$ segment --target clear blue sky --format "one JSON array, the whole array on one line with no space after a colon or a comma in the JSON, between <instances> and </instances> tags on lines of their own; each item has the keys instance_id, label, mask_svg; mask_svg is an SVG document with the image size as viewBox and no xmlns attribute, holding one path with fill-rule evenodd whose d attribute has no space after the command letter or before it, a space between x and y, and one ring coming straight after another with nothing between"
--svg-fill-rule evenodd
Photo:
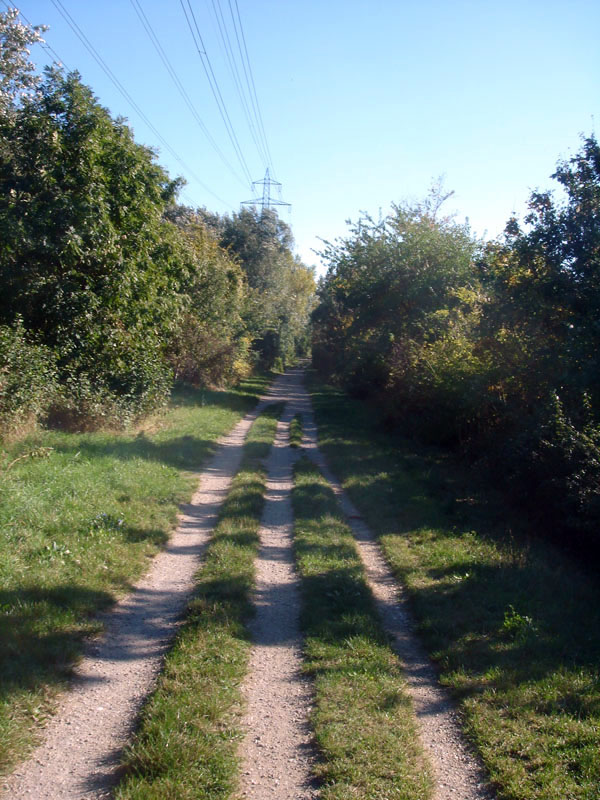
<instances>
[{"instance_id":1,"label":"clear blue sky","mask_svg":"<svg viewBox=\"0 0 600 800\"><path fill-rule=\"evenodd\" d=\"M291 214L282 209L281 217L292 225L299 255L308 263L319 263L310 249L319 247L319 237L331 240L344 235L348 218L356 220L360 212L386 213L391 203L423 197L434 179L444 175L445 187L456 192L446 207L462 220L467 216L477 234L498 235L512 210L521 213L531 188L549 188L556 161L578 150L581 134L600 133L600 3L596 0L420 0L237 0L272 160L284 199L292 204ZM111 113L127 117L139 142L160 148L159 161L173 175L182 174L189 180L181 201L227 213L252 196L248 187L225 167L181 98L137 17L131 0L60 0L162 136L220 201L205 189L169 154L101 70L49 0L23 0L17 5L31 22L49 24L46 39L70 69L77 69ZM179 1L138 0L201 118L237 172L242 172L214 101ZM262 179L266 168L253 141L219 41L214 9L220 7L229 21L230 0L190 0L198 25L252 179ZM33 54L41 64L47 57L37 48Z\"/></svg>"}]
</instances>

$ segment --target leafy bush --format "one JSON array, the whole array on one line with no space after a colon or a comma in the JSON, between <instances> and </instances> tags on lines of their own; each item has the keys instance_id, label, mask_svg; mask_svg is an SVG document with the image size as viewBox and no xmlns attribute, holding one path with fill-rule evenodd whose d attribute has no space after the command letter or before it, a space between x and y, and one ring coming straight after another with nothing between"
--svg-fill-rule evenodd
<instances>
[{"instance_id":1,"label":"leafy bush","mask_svg":"<svg viewBox=\"0 0 600 800\"><path fill-rule=\"evenodd\" d=\"M559 396L554 397L547 419L540 432L539 440L534 451L536 479L535 495L545 521L552 522L560 518L574 540L566 543L580 548L593 549L600 554L600 426L594 420L589 396L584 394L576 419L568 417Z\"/></svg>"},{"instance_id":2,"label":"leafy bush","mask_svg":"<svg viewBox=\"0 0 600 800\"><path fill-rule=\"evenodd\" d=\"M47 347L29 342L22 323L19 319L13 326L0 325L0 437L9 436L37 421L51 403L56 391L56 364L52 353Z\"/></svg>"},{"instance_id":3,"label":"leafy bush","mask_svg":"<svg viewBox=\"0 0 600 800\"><path fill-rule=\"evenodd\" d=\"M185 248L178 231L162 215L178 187L155 162L154 153L134 142L131 130L120 120L113 120L75 73L67 76L57 70L49 70L34 92L7 115L0 114L0 224L5 245L0 252L0 287L4 300L0 314L9 325L16 312L22 317L24 327L56 352L62 390L55 416L88 427L108 417L123 422L162 403L169 390L169 371L162 351L182 308L181 289L187 267Z\"/></svg>"},{"instance_id":4,"label":"leafy bush","mask_svg":"<svg viewBox=\"0 0 600 800\"><path fill-rule=\"evenodd\" d=\"M218 330L204 324L194 315L187 313L181 323L179 329L172 339L168 351L168 358L176 380L195 386L219 386L229 384L249 375L250 367L247 343L243 339L233 340L228 337L220 335Z\"/></svg>"},{"instance_id":5,"label":"leafy bush","mask_svg":"<svg viewBox=\"0 0 600 800\"><path fill-rule=\"evenodd\" d=\"M164 357L159 343L150 339L144 344L133 335L129 340L122 330L117 344L109 334L99 350L96 355L98 367L93 369L94 360L89 351L81 361L74 360L63 369L60 389L50 410L48 420L52 425L71 430L92 430L105 426L122 427L164 405L169 397L173 375Z\"/></svg>"},{"instance_id":6,"label":"leafy bush","mask_svg":"<svg viewBox=\"0 0 600 800\"><path fill-rule=\"evenodd\" d=\"M436 215L443 197L437 191L420 205L395 207L387 218L377 223L365 218L343 240L327 245L324 254L330 270L319 286L320 303L314 314L313 362L324 375L351 392L369 398L381 416L431 443L451 446L487 470L537 522L540 533L589 554L592 547L600 554L600 228L600 147L594 136L585 138L580 152L559 165L554 175L565 191L558 202L550 193L532 192L523 226L515 219L509 220L504 237L482 248L470 237L468 228Z\"/></svg>"},{"instance_id":7,"label":"leafy bush","mask_svg":"<svg viewBox=\"0 0 600 800\"><path fill-rule=\"evenodd\" d=\"M167 217L172 217L182 234L188 268L183 286L185 296L182 301L185 309L180 315L169 339L167 355L176 380L196 385L223 385L235 381L248 374L251 368L249 345L242 314L247 298L247 284L241 268L218 243L213 232L194 211L179 207L176 214L169 212Z\"/></svg>"}]
</instances>

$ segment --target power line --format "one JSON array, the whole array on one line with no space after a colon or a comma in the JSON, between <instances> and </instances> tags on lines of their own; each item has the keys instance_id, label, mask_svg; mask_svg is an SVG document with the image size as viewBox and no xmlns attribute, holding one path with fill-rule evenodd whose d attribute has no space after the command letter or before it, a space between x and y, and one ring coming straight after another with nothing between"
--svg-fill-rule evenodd
<instances>
[{"instance_id":1,"label":"power line","mask_svg":"<svg viewBox=\"0 0 600 800\"><path fill-rule=\"evenodd\" d=\"M237 63L233 50L230 37L222 10L220 0L211 0L213 12L216 19L222 45L222 50L227 60L229 67L249 128L251 134L261 160L267 165L267 157L257 132L245 94L242 79L240 75Z\"/></svg>"},{"instance_id":2,"label":"power line","mask_svg":"<svg viewBox=\"0 0 600 800\"><path fill-rule=\"evenodd\" d=\"M267 139L263 120L250 61L245 37L238 4L238 0L234 0L237 18L248 72L246 74L247 82L249 74L252 89L250 95L253 100L253 104L264 144L268 162L271 168L274 171L271 154ZM237 29L235 22L231 0L228 0L231 14L234 24L237 38ZM241 43L238 37L238 46ZM244 59L242 56L242 64L244 64Z\"/></svg>"},{"instance_id":3,"label":"power line","mask_svg":"<svg viewBox=\"0 0 600 800\"><path fill-rule=\"evenodd\" d=\"M246 183L238 174L224 155L204 123L175 70L168 58L148 18L143 9L139 0L130 0L133 7L149 38L161 59L170 76L193 116L202 131L223 162L231 172L242 184L246 185Z\"/></svg>"},{"instance_id":4,"label":"power line","mask_svg":"<svg viewBox=\"0 0 600 800\"><path fill-rule=\"evenodd\" d=\"M234 130L224 101L202 38L198 24L191 5L190 0L187 0L189 15L182 0L180 2L192 37L214 97L231 142L249 183L252 184L252 178Z\"/></svg>"},{"instance_id":5,"label":"power line","mask_svg":"<svg viewBox=\"0 0 600 800\"><path fill-rule=\"evenodd\" d=\"M267 167L265 178L261 181L254 181L253 186L262 185L263 189L262 194L262 199L255 198L247 201L242 201L241 205L253 205L262 207L262 213L264 214L265 208L269 209L275 206L285 206L291 209L291 204L281 200L275 200L271 195L271 187L275 185L280 193L281 183L270 178L269 169Z\"/></svg>"},{"instance_id":6,"label":"power line","mask_svg":"<svg viewBox=\"0 0 600 800\"><path fill-rule=\"evenodd\" d=\"M155 127L99 54L72 17L62 4L61 0L52 0L53 4L92 56L121 94L127 100L165 148L194 180L220 202L231 208L230 204L214 193L195 173L169 144Z\"/></svg>"}]
</instances>

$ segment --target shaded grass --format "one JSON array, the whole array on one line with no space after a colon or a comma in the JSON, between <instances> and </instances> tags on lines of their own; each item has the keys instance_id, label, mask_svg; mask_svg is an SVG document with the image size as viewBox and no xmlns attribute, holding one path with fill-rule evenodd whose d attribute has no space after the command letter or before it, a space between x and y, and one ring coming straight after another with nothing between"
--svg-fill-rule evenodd
<instances>
[{"instance_id":1,"label":"shaded grass","mask_svg":"<svg viewBox=\"0 0 600 800\"><path fill-rule=\"evenodd\" d=\"M302 581L303 612L302 625L306 637L305 648L306 668L314 678L316 699L312 720L322 758L318 766L318 776L323 784L321 796L326 800L356 797L414 800L431 796L431 781L417 738L414 716L397 659L381 627L350 530L343 522L334 496L326 481L306 458L296 464L293 500L296 521L295 544L298 566Z\"/></svg>"},{"instance_id":2,"label":"shaded grass","mask_svg":"<svg viewBox=\"0 0 600 800\"><path fill-rule=\"evenodd\" d=\"M5 771L15 760L22 757L34 741L38 723L51 711L57 688L63 686L81 652L83 638L100 629L94 614L114 603L148 567L148 559L159 552L175 522L179 503L189 499L197 481L197 472L214 450L216 439L230 429L245 411L252 407L269 380L265 377L228 392L183 390L174 395L169 412L145 421L143 427L128 433L67 434L55 431L40 432L0 452L0 701L0 771ZM19 458L35 451L45 457Z\"/></svg>"},{"instance_id":3,"label":"shaded grass","mask_svg":"<svg viewBox=\"0 0 600 800\"><path fill-rule=\"evenodd\" d=\"M516 517L491 488L481 485L477 475L434 450L417 449L415 445L378 430L372 410L313 380L312 387L321 445L333 469L380 540L390 564L407 587L424 642L439 666L441 678L457 698L467 733L481 754L500 797L515 800L597 800L600 793L600 587L557 550L528 536L527 521Z\"/></svg>"},{"instance_id":4,"label":"shaded grass","mask_svg":"<svg viewBox=\"0 0 600 800\"><path fill-rule=\"evenodd\" d=\"M229 797L237 781L237 747L241 707L240 684L246 671L250 645L245 624L252 612L250 593L254 583L254 563L259 543L258 534L263 506L266 476L264 462L273 440L281 405L269 407L253 425L245 447L242 465L224 504L203 565L197 576L198 587L186 620L167 659L156 691L143 710L139 730L125 757L126 776L114 795L119 800L181 799L212 800Z\"/></svg>"}]
</instances>

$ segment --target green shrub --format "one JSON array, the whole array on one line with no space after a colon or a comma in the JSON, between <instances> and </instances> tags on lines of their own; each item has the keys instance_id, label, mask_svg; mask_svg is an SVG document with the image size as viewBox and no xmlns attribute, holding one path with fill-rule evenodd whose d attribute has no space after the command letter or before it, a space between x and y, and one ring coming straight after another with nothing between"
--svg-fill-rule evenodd
<instances>
[{"instance_id":1,"label":"green shrub","mask_svg":"<svg viewBox=\"0 0 600 800\"><path fill-rule=\"evenodd\" d=\"M89 350L78 360L74 360L62 369L60 388L50 409L48 421L51 426L72 430L87 431L105 427L122 427L164 405L168 399L172 385L172 373L157 343L149 340L144 347L138 338L118 337L118 343L107 336L104 347L99 348L94 356Z\"/></svg>"},{"instance_id":2,"label":"green shrub","mask_svg":"<svg viewBox=\"0 0 600 800\"><path fill-rule=\"evenodd\" d=\"M18 320L13 326L0 325L0 438L13 435L37 421L51 403L56 391L56 369L53 354L47 347L28 341L22 322Z\"/></svg>"}]
</instances>

